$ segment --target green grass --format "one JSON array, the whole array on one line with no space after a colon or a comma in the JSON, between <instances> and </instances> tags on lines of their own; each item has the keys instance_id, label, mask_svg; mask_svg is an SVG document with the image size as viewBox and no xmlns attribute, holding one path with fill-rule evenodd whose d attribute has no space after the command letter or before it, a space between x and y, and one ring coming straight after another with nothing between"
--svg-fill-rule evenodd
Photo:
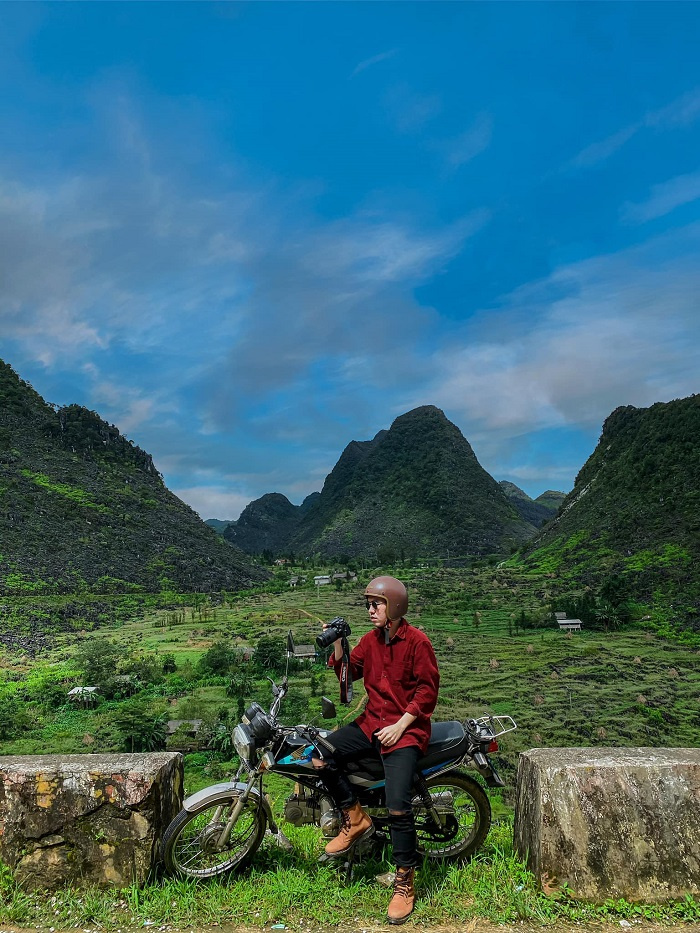
<instances>
[{"instance_id":1,"label":"green grass","mask_svg":"<svg viewBox=\"0 0 700 933\"><path fill-rule=\"evenodd\" d=\"M386 858L362 862L349 885L334 869L316 864L320 843L318 831L306 827L288 830L295 849L289 854L267 840L247 873L205 883L159 877L141 888L134 886L121 890L60 890L47 899L45 892L27 893L14 882L8 870L0 871L0 921L61 929L95 927L112 931L148 923L192 928L213 923L257 927L283 922L287 928L332 926L351 923L356 927L383 921L390 892L377 883L374 876L392 867ZM597 906L579 903L565 895L550 898L539 892L535 880L512 851L510 822L504 820L495 825L483 851L468 864L424 865L417 874L419 899L409 926L454 925L474 919L485 919L498 924L526 921L542 924L641 919L674 924L700 921L700 904L692 898L663 905L637 905L618 899Z\"/></svg>"},{"instance_id":2,"label":"green grass","mask_svg":"<svg viewBox=\"0 0 700 933\"><path fill-rule=\"evenodd\" d=\"M24 469L19 471L23 476L31 480L38 486L50 492L52 492L80 505L97 511L104 514L109 513L109 509L103 505L94 502L91 495L81 488L67 484L53 481L47 475L40 473L34 473L29 470Z\"/></svg>"}]
</instances>

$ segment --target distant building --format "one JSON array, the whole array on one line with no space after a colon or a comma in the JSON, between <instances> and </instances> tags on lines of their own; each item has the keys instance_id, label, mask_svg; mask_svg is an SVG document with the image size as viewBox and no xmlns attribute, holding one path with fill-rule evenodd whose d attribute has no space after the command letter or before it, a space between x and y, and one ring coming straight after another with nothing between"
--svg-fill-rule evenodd
<instances>
[{"instance_id":1,"label":"distant building","mask_svg":"<svg viewBox=\"0 0 700 933\"><path fill-rule=\"evenodd\" d=\"M331 577L328 573L324 575L318 575L314 577L314 586L329 585L331 582Z\"/></svg>"},{"instance_id":2,"label":"distant building","mask_svg":"<svg viewBox=\"0 0 700 933\"><path fill-rule=\"evenodd\" d=\"M132 696L141 686L141 684L136 677L128 674L121 674L110 678L111 682L119 693L128 696Z\"/></svg>"},{"instance_id":3,"label":"distant building","mask_svg":"<svg viewBox=\"0 0 700 933\"><path fill-rule=\"evenodd\" d=\"M313 645L300 645L294 647L294 657L300 660L316 660L316 647Z\"/></svg>"},{"instance_id":4,"label":"distant building","mask_svg":"<svg viewBox=\"0 0 700 933\"><path fill-rule=\"evenodd\" d=\"M582 627L582 621L579 619L575 619L557 618L559 629L563 631L581 631Z\"/></svg>"},{"instance_id":5,"label":"distant building","mask_svg":"<svg viewBox=\"0 0 700 933\"><path fill-rule=\"evenodd\" d=\"M96 705L99 695L99 691L97 687L93 686L77 686L68 691L67 696L70 701L85 707Z\"/></svg>"},{"instance_id":6,"label":"distant building","mask_svg":"<svg viewBox=\"0 0 700 933\"><path fill-rule=\"evenodd\" d=\"M202 743L200 734L202 729L203 720L199 719L189 720L180 720L171 720L166 723L166 737L167 747L169 750L186 752L198 749Z\"/></svg>"},{"instance_id":7,"label":"distant building","mask_svg":"<svg viewBox=\"0 0 700 933\"><path fill-rule=\"evenodd\" d=\"M333 573L332 577L332 581L335 582L336 580L347 581L355 580L357 578L357 574L352 571L347 571L343 572L337 572Z\"/></svg>"},{"instance_id":8,"label":"distant building","mask_svg":"<svg viewBox=\"0 0 700 933\"><path fill-rule=\"evenodd\" d=\"M567 613L558 611L554 613L556 620L565 620L566 618L566 614Z\"/></svg>"}]
</instances>

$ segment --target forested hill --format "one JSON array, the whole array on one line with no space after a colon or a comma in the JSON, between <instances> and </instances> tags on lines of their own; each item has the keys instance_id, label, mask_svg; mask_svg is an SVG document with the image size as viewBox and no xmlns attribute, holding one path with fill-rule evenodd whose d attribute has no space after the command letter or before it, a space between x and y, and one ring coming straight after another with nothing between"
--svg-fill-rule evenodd
<instances>
[{"instance_id":1,"label":"forested hill","mask_svg":"<svg viewBox=\"0 0 700 933\"><path fill-rule=\"evenodd\" d=\"M534 500L515 484L507 481L500 481L499 485L510 501L524 520L538 529L554 516L565 497L564 493L549 490Z\"/></svg>"},{"instance_id":2,"label":"forested hill","mask_svg":"<svg viewBox=\"0 0 700 933\"><path fill-rule=\"evenodd\" d=\"M37 591L71 590L83 585L117 591L135 583L146 589L215 590L244 588L263 576L243 553L227 544L187 506L166 488L149 454L129 441L94 412L73 404L56 410L0 359L0 592L13 592L33 586Z\"/></svg>"},{"instance_id":3,"label":"forested hill","mask_svg":"<svg viewBox=\"0 0 700 933\"><path fill-rule=\"evenodd\" d=\"M565 570L577 576L581 582L595 583L605 576L613 576L636 597L670 599L689 620L699 617L700 597L700 464L698 448L700 433L700 394L643 409L630 406L618 408L606 419L598 445L576 478L575 488L565 499L557 515L530 544L527 562L556 571Z\"/></svg>"},{"instance_id":4,"label":"forested hill","mask_svg":"<svg viewBox=\"0 0 700 933\"><path fill-rule=\"evenodd\" d=\"M370 441L352 441L344 450L318 496L312 497L297 509L282 496L266 496L252 504L225 531L225 536L255 554L267 546L278 553L319 554L331 558L340 556L377 558L389 561L394 557L485 555L491 553L505 554L535 533L535 527L522 519L497 482L481 467L471 447L457 427L435 406L424 406L398 417L388 430L381 431ZM272 544L271 529L277 534Z\"/></svg>"}]
</instances>

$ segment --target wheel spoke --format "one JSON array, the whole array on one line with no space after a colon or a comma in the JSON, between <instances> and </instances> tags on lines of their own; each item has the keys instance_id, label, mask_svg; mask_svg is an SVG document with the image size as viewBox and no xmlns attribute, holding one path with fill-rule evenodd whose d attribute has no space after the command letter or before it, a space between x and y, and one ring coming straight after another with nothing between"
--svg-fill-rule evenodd
<instances>
[{"instance_id":1,"label":"wheel spoke","mask_svg":"<svg viewBox=\"0 0 700 933\"><path fill-rule=\"evenodd\" d=\"M219 802L196 814L181 813L166 833L164 852L166 864L170 870L192 877L213 877L240 866L249 859L262 841L266 824L264 814L252 798L241 814L237 823L232 829L225 847L219 849L218 841L226 827L226 819L221 817L228 811Z\"/></svg>"},{"instance_id":2,"label":"wheel spoke","mask_svg":"<svg viewBox=\"0 0 700 933\"><path fill-rule=\"evenodd\" d=\"M418 815L416 822L419 848L428 858L437 859L471 855L482 843L490 826L490 808L487 797L478 783L466 776L455 774L427 781L433 803L439 814L442 824L440 831L435 828L432 818L418 797L413 801Z\"/></svg>"}]
</instances>

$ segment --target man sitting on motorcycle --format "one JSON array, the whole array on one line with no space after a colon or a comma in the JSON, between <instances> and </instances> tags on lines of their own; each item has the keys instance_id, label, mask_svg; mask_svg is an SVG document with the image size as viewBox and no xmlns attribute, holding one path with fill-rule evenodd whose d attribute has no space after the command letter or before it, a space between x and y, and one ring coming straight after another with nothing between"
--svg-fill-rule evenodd
<instances>
[{"instance_id":1,"label":"man sitting on motorcycle","mask_svg":"<svg viewBox=\"0 0 700 933\"><path fill-rule=\"evenodd\" d=\"M414 776L418 759L426 753L431 731L430 719L437 701L439 674L433 646L427 636L407 622L404 615L408 607L408 597L405 585L392 576L380 576L371 581L364 591L372 629L363 636L350 655L350 668L353 681L363 679L367 697L367 705L357 720L331 734L328 738L334 750L332 760L313 759L324 783L342 811L342 827L338 836L329 842L325 851L331 857L340 856L350 851L355 844L373 832L372 820L361 807L343 768L346 761L376 757L384 764L386 799L396 871L393 894L388 910L388 922L402 924L412 912L415 900L414 881L415 868L420 862L412 805ZM340 679L343 654L342 644L339 638L329 661Z\"/></svg>"}]
</instances>

